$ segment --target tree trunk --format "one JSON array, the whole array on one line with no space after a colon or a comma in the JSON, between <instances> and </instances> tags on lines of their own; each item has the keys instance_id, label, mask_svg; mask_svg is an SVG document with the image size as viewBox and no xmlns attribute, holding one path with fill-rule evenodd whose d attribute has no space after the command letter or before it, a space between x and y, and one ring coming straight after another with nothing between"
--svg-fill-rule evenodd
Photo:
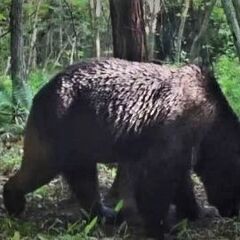
<instances>
[{"instance_id":1,"label":"tree trunk","mask_svg":"<svg viewBox=\"0 0 240 240\"><path fill-rule=\"evenodd\" d=\"M165 4L166 2L161 5L161 6L160 10L157 15L156 31L155 38L155 58L160 60L163 61L170 62L174 62L176 56L175 52L176 48L176 38L180 23L179 18L176 13L180 12L182 8L177 4Z\"/></svg>"},{"instance_id":2,"label":"tree trunk","mask_svg":"<svg viewBox=\"0 0 240 240\"><path fill-rule=\"evenodd\" d=\"M29 51L28 61L27 68L27 72L29 72L31 68L35 68L36 66L36 44L38 29L37 25L38 21L38 16L41 3L41 0L39 0L37 5L36 10L35 16L33 22L33 30L31 38L30 46Z\"/></svg>"},{"instance_id":3,"label":"tree trunk","mask_svg":"<svg viewBox=\"0 0 240 240\"><path fill-rule=\"evenodd\" d=\"M203 42L203 39L205 35L207 30L210 17L210 16L212 12L214 7L217 0L213 0L209 2L208 7L206 7L204 18L199 32L196 36L193 41L193 43L191 47L189 60L191 61L189 62L195 62L195 61L199 55L200 50Z\"/></svg>"},{"instance_id":4,"label":"tree trunk","mask_svg":"<svg viewBox=\"0 0 240 240\"><path fill-rule=\"evenodd\" d=\"M187 17L190 5L190 0L185 0L185 5L184 9L182 13L181 20L180 24L177 38L176 51L176 62L180 62L181 58L182 44L184 30Z\"/></svg>"},{"instance_id":5,"label":"tree trunk","mask_svg":"<svg viewBox=\"0 0 240 240\"><path fill-rule=\"evenodd\" d=\"M101 46L100 35L100 31L98 27L96 30L95 39L96 53L96 57L99 58L100 58L101 54Z\"/></svg>"},{"instance_id":6,"label":"tree trunk","mask_svg":"<svg viewBox=\"0 0 240 240\"><path fill-rule=\"evenodd\" d=\"M233 4L235 8L236 15L237 17L238 23L240 26L240 0L233 0Z\"/></svg>"},{"instance_id":7,"label":"tree trunk","mask_svg":"<svg viewBox=\"0 0 240 240\"><path fill-rule=\"evenodd\" d=\"M23 0L12 0L10 12L10 22L11 40L10 44L11 52L11 70L12 86L12 90L13 102L14 106L29 106L28 100L26 96L26 86L25 82L26 78L24 58L24 54L23 49L24 49L23 42L23 23L22 25L23 17Z\"/></svg>"},{"instance_id":8,"label":"tree trunk","mask_svg":"<svg viewBox=\"0 0 240 240\"><path fill-rule=\"evenodd\" d=\"M112 25L113 45L113 53L114 57L135 61L146 60L147 58L145 27L143 15L143 4L142 0L110 0L110 12Z\"/></svg>"},{"instance_id":9,"label":"tree trunk","mask_svg":"<svg viewBox=\"0 0 240 240\"><path fill-rule=\"evenodd\" d=\"M145 26L147 38L148 55L148 59L150 60L154 59L155 38L156 29L157 15L161 8L162 4L162 0L154 0L150 1L145 1L144 7L145 11Z\"/></svg>"},{"instance_id":10,"label":"tree trunk","mask_svg":"<svg viewBox=\"0 0 240 240\"><path fill-rule=\"evenodd\" d=\"M239 9L235 9L232 0L222 0L222 3L226 17L232 32L235 46L237 51L237 55L239 58L240 61L240 24L237 19L237 16L236 11ZM235 3L237 3L236 1Z\"/></svg>"},{"instance_id":11,"label":"tree trunk","mask_svg":"<svg viewBox=\"0 0 240 240\"><path fill-rule=\"evenodd\" d=\"M101 48L100 33L99 24L99 20L101 13L101 0L90 0L89 2L90 6L91 28L92 26L93 36L93 41L92 41L95 46L95 56L98 58L100 58L101 54Z\"/></svg>"},{"instance_id":12,"label":"tree trunk","mask_svg":"<svg viewBox=\"0 0 240 240\"><path fill-rule=\"evenodd\" d=\"M74 60L74 56L76 51L76 38L77 37L73 36L71 44L72 48L71 49L70 59L69 63L70 65L73 64Z\"/></svg>"}]
</instances>

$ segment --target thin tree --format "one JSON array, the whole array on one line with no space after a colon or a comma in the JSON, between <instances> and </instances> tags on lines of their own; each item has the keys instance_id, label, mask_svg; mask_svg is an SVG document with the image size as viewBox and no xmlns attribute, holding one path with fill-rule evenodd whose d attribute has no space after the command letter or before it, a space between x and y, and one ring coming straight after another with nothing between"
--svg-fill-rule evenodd
<instances>
[{"instance_id":1,"label":"thin tree","mask_svg":"<svg viewBox=\"0 0 240 240\"><path fill-rule=\"evenodd\" d=\"M36 7L35 16L33 17L32 28L32 33L30 41L29 53L28 57L27 66L27 72L30 71L31 68L36 68L36 49L36 45L38 30L37 23L38 25L39 12L41 4L41 0L39 0Z\"/></svg>"},{"instance_id":2,"label":"thin tree","mask_svg":"<svg viewBox=\"0 0 240 240\"><path fill-rule=\"evenodd\" d=\"M10 43L11 59L11 68L12 88L12 92L13 102L14 106L23 106L28 104L26 94L26 79L24 59L23 44L23 0L12 0L11 4L10 15L10 27L11 39Z\"/></svg>"},{"instance_id":3,"label":"thin tree","mask_svg":"<svg viewBox=\"0 0 240 240\"><path fill-rule=\"evenodd\" d=\"M239 25L240 23L240 0L232 0L233 2L233 3L235 10L238 22Z\"/></svg>"},{"instance_id":4,"label":"thin tree","mask_svg":"<svg viewBox=\"0 0 240 240\"><path fill-rule=\"evenodd\" d=\"M235 46L237 51L237 54L240 61L240 22L238 20L240 8L240 4L239 1L234 1L234 4L232 0L222 0L222 3L226 17L232 32Z\"/></svg>"},{"instance_id":5,"label":"thin tree","mask_svg":"<svg viewBox=\"0 0 240 240\"><path fill-rule=\"evenodd\" d=\"M101 13L101 0L89 0L90 8L91 25L93 33L93 40L95 47L95 54L97 58L100 58L101 54L101 48L100 33L99 20Z\"/></svg>"},{"instance_id":6,"label":"thin tree","mask_svg":"<svg viewBox=\"0 0 240 240\"><path fill-rule=\"evenodd\" d=\"M154 55L155 39L156 31L157 15L160 10L163 6L163 0L153 0L151 1L144 1L144 5L145 25L147 42L148 50L148 59L150 60L154 59L155 56Z\"/></svg>"},{"instance_id":7,"label":"thin tree","mask_svg":"<svg viewBox=\"0 0 240 240\"><path fill-rule=\"evenodd\" d=\"M205 12L205 13L200 29L198 33L195 37L192 44L190 51L190 62L194 62L197 57L199 57L199 53L203 42L203 40L207 31L210 18L212 12L217 0L212 0L208 2L207 5Z\"/></svg>"},{"instance_id":8,"label":"thin tree","mask_svg":"<svg viewBox=\"0 0 240 240\"><path fill-rule=\"evenodd\" d=\"M181 20L180 24L177 38L176 51L176 61L179 62L180 62L181 58L182 43L183 39L184 30L187 17L189 8L190 6L190 0L185 0L185 4L183 5L185 5L181 16Z\"/></svg>"}]
</instances>

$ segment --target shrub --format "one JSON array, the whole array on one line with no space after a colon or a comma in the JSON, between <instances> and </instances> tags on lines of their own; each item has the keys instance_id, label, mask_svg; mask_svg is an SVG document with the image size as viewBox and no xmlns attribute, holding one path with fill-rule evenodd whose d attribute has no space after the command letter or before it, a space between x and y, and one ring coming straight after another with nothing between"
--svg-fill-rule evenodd
<instances>
[{"instance_id":1,"label":"shrub","mask_svg":"<svg viewBox=\"0 0 240 240\"><path fill-rule=\"evenodd\" d=\"M232 58L227 56L222 56L216 61L215 68L216 75L218 79L220 85L223 91L223 92L236 113L240 116L240 66L239 62L236 58Z\"/></svg>"}]
</instances>

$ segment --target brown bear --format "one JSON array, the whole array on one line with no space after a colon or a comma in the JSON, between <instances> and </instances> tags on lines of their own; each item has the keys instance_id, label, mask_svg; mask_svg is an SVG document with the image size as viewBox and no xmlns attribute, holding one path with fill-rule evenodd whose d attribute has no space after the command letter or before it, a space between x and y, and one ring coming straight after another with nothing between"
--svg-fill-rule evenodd
<instances>
[{"instance_id":1,"label":"brown bear","mask_svg":"<svg viewBox=\"0 0 240 240\"><path fill-rule=\"evenodd\" d=\"M191 167L191 150L193 146L198 146L211 127L227 115L232 113L215 79L195 65L189 65L179 68L171 66L132 62L116 59L106 59L80 63L69 67L57 75L39 91L34 98L25 133L23 161L20 170L4 185L4 203L9 213L17 215L23 211L25 203L24 195L47 183L58 174L62 174L66 178L82 207L93 214L112 216L112 212L102 205L98 189L96 162L123 162L129 164L132 178L133 194L140 213L143 217L148 235L163 238L163 227L170 203L175 201L175 196L182 194L180 205L184 206L184 199L189 197L183 187L187 181Z\"/></svg>"}]
</instances>

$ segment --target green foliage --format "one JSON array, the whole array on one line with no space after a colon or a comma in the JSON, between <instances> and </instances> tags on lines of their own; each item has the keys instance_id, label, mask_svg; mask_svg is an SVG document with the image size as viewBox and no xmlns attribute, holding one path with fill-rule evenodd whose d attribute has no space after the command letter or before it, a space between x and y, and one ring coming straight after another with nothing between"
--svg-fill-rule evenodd
<instances>
[{"instance_id":1,"label":"green foliage","mask_svg":"<svg viewBox=\"0 0 240 240\"><path fill-rule=\"evenodd\" d=\"M25 46L24 51L27 68L28 72L37 67L49 68L49 66L64 66L69 64L73 48L73 41L76 36L76 44L73 56L73 60L76 61L81 58L91 57L95 56L95 35L94 30L97 25L100 29L101 47L103 52L108 51L111 44L111 35L108 0L101 1L101 14L97 21L94 20L94 16L91 16L90 5L88 0L77 0L57 1L43 0L41 1L25 1L23 5L24 16L23 20L24 38L24 42ZM0 38L0 73L5 73L9 71L10 49L10 34L4 34L9 31L9 12L11 1L9 0L0 0L0 37L3 33L4 36ZM31 48L31 44L34 44L34 56L36 56L33 65L28 58ZM32 42L33 38L33 34L36 29L36 43Z\"/></svg>"},{"instance_id":2,"label":"green foliage","mask_svg":"<svg viewBox=\"0 0 240 240\"><path fill-rule=\"evenodd\" d=\"M70 3L74 6L79 8L83 8L89 4L89 1L87 0L69 0Z\"/></svg>"},{"instance_id":3,"label":"green foliage","mask_svg":"<svg viewBox=\"0 0 240 240\"><path fill-rule=\"evenodd\" d=\"M119 211L123 208L124 204L123 200L120 200L117 204L114 209L116 212L121 212Z\"/></svg>"},{"instance_id":4,"label":"green foliage","mask_svg":"<svg viewBox=\"0 0 240 240\"><path fill-rule=\"evenodd\" d=\"M6 218L0 219L0 239L18 240L19 238L20 240L27 239L33 239L34 236L36 236L37 229L35 224L33 223L17 220L10 218L4 217ZM28 238L23 238L23 236L28 236Z\"/></svg>"},{"instance_id":5,"label":"green foliage","mask_svg":"<svg viewBox=\"0 0 240 240\"><path fill-rule=\"evenodd\" d=\"M36 223L29 221L22 221L19 219L14 219L6 217L0 220L0 239L19 240L59 240L76 240L99 239L98 234L94 238L94 229L97 225L97 217L93 218L89 223L83 221L79 221L72 224L68 224L67 228L62 230L56 229L52 226L49 227L49 229L43 229Z\"/></svg>"},{"instance_id":6,"label":"green foliage","mask_svg":"<svg viewBox=\"0 0 240 240\"><path fill-rule=\"evenodd\" d=\"M11 86L11 81L9 77L7 76L1 76L0 79L0 129L5 125L11 123L12 121L12 115L13 107L12 103Z\"/></svg>"},{"instance_id":7,"label":"green foliage","mask_svg":"<svg viewBox=\"0 0 240 240\"><path fill-rule=\"evenodd\" d=\"M32 98L32 96L31 92L29 88L24 89L20 89L19 91L15 93L15 97L19 100L17 104L13 104L12 99L14 98L9 90L10 86L10 80L7 76L2 82L3 83L0 87L0 132L8 132L11 134L21 134L24 128L26 117L28 115L30 103ZM22 91L26 91L26 95L22 93ZM14 126L11 125L14 124Z\"/></svg>"},{"instance_id":8,"label":"green foliage","mask_svg":"<svg viewBox=\"0 0 240 240\"><path fill-rule=\"evenodd\" d=\"M14 148L10 145L4 147L2 142L1 140L2 140L4 136L1 135L0 141L0 157L1 161L0 168L0 172L8 173L14 171L14 169L18 168L20 164L22 152L22 146L18 145L17 144ZM5 144L7 144L6 142Z\"/></svg>"},{"instance_id":9,"label":"green foliage","mask_svg":"<svg viewBox=\"0 0 240 240\"><path fill-rule=\"evenodd\" d=\"M31 90L33 94L34 96L40 88L49 80L50 76L51 75L47 74L45 70L42 70L38 69L34 71L33 71L29 74L27 82L29 83Z\"/></svg>"},{"instance_id":10,"label":"green foliage","mask_svg":"<svg viewBox=\"0 0 240 240\"><path fill-rule=\"evenodd\" d=\"M98 217L94 217L84 228L84 232L83 230L85 236L87 236L92 232L90 231L94 231L93 230L96 226L97 225Z\"/></svg>"},{"instance_id":11,"label":"green foliage","mask_svg":"<svg viewBox=\"0 0 240 240\"><path fill-rule=\"evenodd\" d=\"M230 104L233 108L236 113L240 116L240 65L237 59L235 58L229 57L225 55L218 59L215 65L216 70L216 74L219 81L221 87Z\"/></svg>"},{"instance_id":12,"label":"green foliage","mask_svg":"<svg viewBox=\"0 0 240 240\"><path fill-rule=\"evenodd\" d=\"M26 117L28 116L33 96L47 81L49 79L49 75L43 70L37 70L30 73L27 81L28 85L26 85L24 89L21 89L15 93L15 98L19 100L17 104L13 104L13 97L11 92L12 90L12 86L10 77L5 75L0 76L0 130L1 138L10 138L16 135L21 135L24 129L26 121Z\"/></svg>"},{"instance_id":13,"label":"green foliage","mask_svg":"<svg viewBox=\"0 0 240 240\"><path fill-rule=\"evenodd\" d=\"M21 238L20 233L17 231L15 231L14 236L10 239L13 240L20 240Z\"/></svg>"},{"instance_id":14,"label":"green foliage","mask_svg":"<svg viewBox=\"0 0 240 240\"><path fill-rule=\"evenodd\" d=\"M10 34L5 34L6 33L9 31L9 16L10 0L1 0L0 3L0 36L5 33L4 37L1 37L0 40L0 73L4 71L5 71L6 68L8 63L10 53L9 48L10 38ZM0 85L1 83L1 78L0 80Z\"/></svg>"},{"instance_id":15,"label":"green foliage","mask_svg":"<svg viewBox=\"0 0 240 240\"><path fill-rule=\"evenodd\" d=\"M37 197L35 198L43 199L43 198L53 194L56 192L51 192L51 190L53 189L49 188L49 185L45 185L41 187L36 190L32 193L32 196Z\"/></svg>"},{"instance_id":16,"label":"green foliage","mask_svg":"<svg viewBox=\"0 0 240 240\"><path fill-rule=\"evenodd\" d=\"M189 224L187 219L184 219L181 221L176 225L175 225L171 231L177 231L177 239L180 240L190 240L192 239L191 235L191 231L189 227Z\"/></svg>"},{"instance_id":17,"label":"green foliage","mask_svg":"<svg viewBox=\"0 0 240 240\"><path fill-rule=\"evenodd\" d=\"M236 52L235 47L233 43L233 39L232 34L226 19L223 8L222 8L221 4L216 4L211 15L210 22L210 26L208 30L207 37L207 41L208 49L212 54L214 58L217 58L221 56L226 54L229 56L234 57L236 56Z\"/></svg>"}]
</instances>

